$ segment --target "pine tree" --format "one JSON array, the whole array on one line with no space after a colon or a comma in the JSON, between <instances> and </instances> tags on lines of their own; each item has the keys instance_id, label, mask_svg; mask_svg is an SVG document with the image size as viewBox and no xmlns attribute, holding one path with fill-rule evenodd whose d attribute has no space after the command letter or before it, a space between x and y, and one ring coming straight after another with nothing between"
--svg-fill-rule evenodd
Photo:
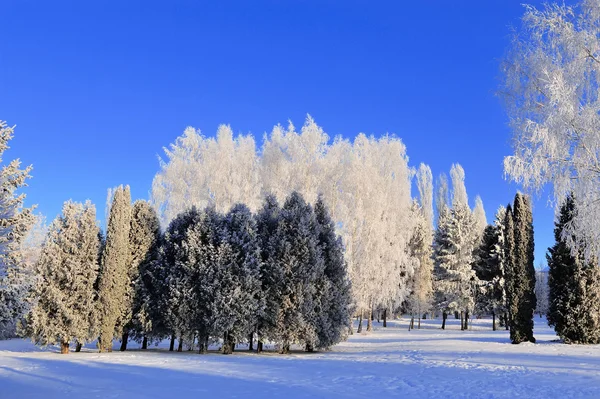
<instances>
[{"instance_id":1,"label":"pine tree","mask_svg":"<svg viewBox=\"0 0 600 399\"><path fill-rule=\"evenodd\" d=\"M84 205L67 201L63 207L63 214L53 221L36 267L37 281L33 293L36 302L28 316L25 332L39 345L61 344L61 353L68 353L70 342L76 341L78 351L82 344L96 338L97 330L97 314L95 306L96 292L94 288L98 271L98 255L99 239L94 206L88 202Z\"/></svg>"},{"instance_id":2,"label":"pine tree","mask_svg":"<svg viewBox=\"0 0 600 399\"><path fill-rule=\"evenodd\" d=\"M274 195L267 195L264 200L263 205L256 215L256 225L259 242L261 258L261 269L260 273L261 287L265 302L263 311L255 315L256 322L257 344L257 352L262 351L263 343L265 339L275 339L276 322L282 300L281 294L284 281L284 277L283 270L280 263L276 261L275 244L274 238L278 227L281 209Z\"/></svg>"},{"instance_id":3,"label":"pine tree","mask_svg":"<svg viewBox=\"0 0 600 399\"><path fill-rule=\"evenodd\" d=\"M27 185L26 181L30 176L31 166L21 170L20 160L16 159L1 168L0 173L0 338L15 335L17 323L21 320L28 308L26 299L32 283L31 274L22 260L21 244L35 220L32 212L33 208L23 208L25 194L17 194L17 190ZM0 120L0 162L2 161L1 157L8 148L8 143L13 137L14 129L8 126L4 121Z\"/></svg>"},{"instance_id":4,"label":"pine tree","mask_svg":"<svg viewBox=\"0 0 600 399\"><path fill-rule=\"evenodd\" d=\"M512 343L517 344L524 341L535 342L533 335L533 313L536 307L535 290L535 279L533 229L531 206L528 198L518 192L515 197L511 223L506 225L507 231L512 228L512 235L509 231L511 243L507 243L507 251L510 260L507 264L507 292L510 320L510 335ZM507 220L510 215L507 210Z\"/></svg>"},{"instance_id":5,"label":"pine tree","mask_svg":"<svg viewBox=\"0 0 600 399\"><path fill-rule=\"evenodd\" d=\"M157 283L152 274L153 264L157 262L160 242L160 228L158 218L155 211L147 201L139 200L133 204L130 226L129 239L130 256L128 261L129 277L130 284L126 292L126 309L128 313L127 323L125 323L121 349L126 349L127 341L130 332L134 334L136 339L143 341L142 349L146 349L148 336L152 334L152 327L153 307L159 304L153 302L155 296L153 292Z\"/></svg>"},{"instance_id":6,"label":"pine tree","mask_svg":"<svg viewBox=\"0 0 600 399\"><path fill-rule=\"evenodd\" d=\"M335 226L322 196L320 194L314 207L314 211L318 228L318 244L324 263L324 274L317 281L318 307L315 311L318 317L317 340L317 348L325 348L335 345L347 337L348 328L351 324L352 310L351 286L348 276L347 265L344 259L344 251L341 239L335 232Z\"/></svg>"},{"instance_id":7,"label":"pine tree","mask_svg":"<svg viewBox=\"0 0 600 399\"><path fill-rule=\"evenodd\" d=\"M277 230L273 239L275 257L271 260L280 263L277 267L283 270L284 280L281 303L277 316L274 337L279 345L281 353L288 353L292 343L304 343L309 351L318 343L317 339L316 288L315 283L324 270L324 264L318 245L316 234L316 222L314 212L311 206L307 204L299 193L293 192L287 199L282 209Z\"/></svg>"},{"instance_id":8,"label":"pine tree","mask_svg":"<svg viewBox=\"0 0 600 399\"><path fill-rule=\"evenodd\" d=\"M548 249L547 259L549 268L548 282L549 288L549 307L547 317L549 326L554 326L557 335L567 343L595 344L600 343L600 322L597 317L600 312L600 297L599 293L600 279L597 265L585 261L583 248L573 254L562 234L566 225L571 222L576 211L575 200L571 194L562 205L558 219L555 223L555 238L556 242L553 247Z\"/></svg>"},{"instance_id":9,"label":"pine tree","mask_svg":"<svg viewBox=\"0 0 600 399\"><path fill-rule=\"evenodd\" d=\"M263 312L264 300L261 288L260 274L261 266L260 247L255 220L251 212L245 205L237 204L224 216L219 255L217 274L218 286L216 290L215 306L216 312L215 319L216 333L224 337L223 354L233 353L235 343L247 337L252 331L254 326L253 317Z\"/></svg>"},{"instance_id":10,"label":"pine tree","mask_svg":"<svg viewBox=\"0 0 600 399\"><path fill-rule=\"evenodd\" d=\"M126 295L130 285L127 263L130 255L129 244L129 237L131 214L131 199L129 186L120 186L115 190L108 220L105 246L103 251L99 284L99 304L101 312L101 324L99 342L99 351L112 351L112 341L114 337L121 337L128 313Z\"/></svg>"}]
</instances>

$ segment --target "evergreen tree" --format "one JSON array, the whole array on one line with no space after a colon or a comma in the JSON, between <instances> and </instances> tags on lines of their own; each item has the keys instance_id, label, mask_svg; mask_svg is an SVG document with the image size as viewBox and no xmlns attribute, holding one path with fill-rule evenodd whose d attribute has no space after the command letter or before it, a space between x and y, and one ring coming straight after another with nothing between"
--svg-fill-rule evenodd
<instances>
[{"instance_id":1,"label":"evergreen tree","mask_svg":"<svg viewBox=\"0 0 600 399\"><path fill-rule=\"evenodd\" d=\"M256 215L256 225L259 242L261 259L261 269L260 273L261 285L261 289L264 299L264 310L256 315L257 351L262 351L263 343L264 339L275 339L276 322L282 300L281 294L284 281L284 277L283 270L280 263L276 261L276 256L275 251L276 247L274 239L277 229L281 212L281 209L275 196L271 195L267 195L264 200L263 205Z\"/></svg>"},{"instance_id":2,"label":"evergreen tree","mask_svg":"<svg viewBox=\"0 0 600 399\"><path fill-rule=\"evenodd\" d=\"M547 317L549 326L554 326L557 335L567 343L595 344L600 343L600 322L597 317L600 312L600 297L599 293L600 279L597 264L586 262L583 249L579 249L574 255L563 236L564 229L573 219L576 210L574 197L570 195L561 206L559 217L555 224L554 234L556 242L553 247L548 249L547 259L549 268L548 282L549 288L549 307Z\"/></svg>"},{"instance_id":3,"label":"evergreen tree","mask_svg":"<svg viewBox=\"0 0 600 399\"><path fill-rule=\"evenodd\" d=\"M504 268L503 261L504 257L503 250L503 235L505 210L501 207L496 216L494 224L486 226L483 234L482 241L476 251L475 262L473 267L480 283L477 298L477 307L479 312L492 314L493 322L493 330L496 331L496 317L503 314L505 310L504 295Z\"/></svg>"},{"instance_id":4,"label":"evergreen tree","mask_svg":"<svg viewBox=\"0 0 600 399\"><path fill-rule=\"evenodd\" d=\"M260 247L255 220L250 210L244 205L236 203L224 218L216 274L217 285L215 303L215 333L223 337L223 354L233 353L235 343L246 337L251 333L254 326L253 317L263 312L264 302L261 289L260 272L261 266Z\"/></svg>"},{"instance_id":5,"label":"evergreen tree","mask_svg":"<svg viewBox=\"0 0 600 399\"><path fill-rule=\"evenodd\" d=\"M125 350L130 332L134 333L137 340L143 340L143 349L147 348L147 340L152 331L152 325L153 307L159 304L153 302L154 297L153 292L157 283L152 277L152 269L158 258L158 248L160 244L160 228L158 218L155 211L147 201L139 200L133 204L130 226L129 241L130 256L128 261L129 277L129 284L125 295L126 304L125 308L128 313L124 327L121 350Z\"/></svg>"},{"instance_id":6,"label":"evergreen tree","mask_svg":"<svg viewBox=\"0 0 600 399\"><path fill-rule=\"evenodd\" d=\"M69 353L69 342L76 341L78 351L83 343L95 339L97 332L97 314L95 306L96 292L94 288L98 271L98 255L99 239L94 206L88 202L84 205L67 201L63 207L63 214L55 219L50 228L49 234L44 244L36 269L38 280L33 291L36 302L27 319L26 333L39 345L61 344L61 353Z\"/></svg>"},{"instance_id":7,"label":"evergreen tree","mask_svg":"<svg viewBox=\"0 0 600 399\"><path fill-rule=\"evenodd\" d=\"M322 196L319 195L314 207L314 211L318 228L318 244L324 263L324 274L317 282L318 307L315 311L318 317L317 340L319 348L327 348L345 339L351 322L352 310L351 286L347 270L347 265L344 259L344 251L341 238L336 235L334 222L331 218Z\"/></svg>"},{"instance_id":8,"label":"evergreen tree","mask_svg":"<svg viewBox=\"0 0 600 399\"><path fill-rule=\"evenodd\" d=\"M304 343L309 351L318 343L317 330L317 299L315 283L324 270L324 264L318 245L316 234L316 220L312 207L306 203L299 193L293 192L286 200L282 209L277 230L273 239L275 257L270 260L279 263L277 267L283 271L284 281L282 288L282 299L277 316L274 337L279 345L281 353L288 353L292 343Z\"/></svg>"},{"instance_id":9,"label":"evergreen tree","mask_svg":"<svg viewBox=\"0 0 600 399\"><path fill-rule=\"evenodd\" d=\"M105 246L103 251L99 284L99 303L101 314L101 324L99 342L99 351L112 351L112 341L114 337L121 337L128 314L128 304L126 297L130 284L128 269L128 261L130 257L129 242L129 237L131 214L131 199L129 186L120 186L115 190L108 220Z\"/></svg>"},{"instance_id":10,"label":"evergreen tree","mask_svg":"<svg viewBox=\"0 0 600 399\"><path fill-rule=\"evenodd\" d=\"M507 224L506 229L512 228L511 247L509 251L511 258L509 263L510 271L507 270L507 279L511 281L507 286L509 303L510 325L510 333L511 341L516 344L526 341L535 342L533 335L533 313L536 307L535 288L534 248L533 237L533 228L531 206L529 199L518 192L515 197L512 213L512 227Z\"/></svg>"},{"instance_id":11,"label":"evergreen tree","mask_svg":"<svg viewBox=\"0 0 600 399\"><path fill-rule=\"evenodd\" d=\"M0 170L0 338L15 335L16 325L26 312L28 307L26 298L32 284L31 271L26 268L27 264L22 261L21 245L30 228L36 220L30 208L23 208L24 194L17 194L17 190L27 185L26 181L30 176L31 166L21 170L20 160L16 159L5 165ZM13 127L8 127L5 122L0 120L0 162L2 162L2 156L8 148L8 142L12 139L14 132Z\"/></svg>"}]
</instances>

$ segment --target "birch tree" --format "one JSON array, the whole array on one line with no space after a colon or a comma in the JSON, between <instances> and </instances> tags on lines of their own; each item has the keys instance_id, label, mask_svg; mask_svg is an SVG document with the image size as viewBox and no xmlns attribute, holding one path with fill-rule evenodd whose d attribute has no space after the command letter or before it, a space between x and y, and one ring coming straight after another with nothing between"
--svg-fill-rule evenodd
<instances>
[{"instance_id":1,"label":"birch tree","mask_svg":"<svg viewBox=\"0 0 600 399\"><path fill-rule=\"evenodd\" d=\"M534 190L542 189L548 182L552 184L557 214L564 200L572 193L577 197L579 205L576 214L563 231L564 237L572 248L579 247L585 249L587 257L600 255L600 147L600 98L599 94L600 70L600 4L593 0L582 0L575 7L562 4L549 4L540 9L526 5L521 27L515 34L512 44L502 65L504 75L500 93L505 100L513 135L514 154L505 158L504 165L505 171L510 178L526 188Z\"/></svg>"}]
</instances>

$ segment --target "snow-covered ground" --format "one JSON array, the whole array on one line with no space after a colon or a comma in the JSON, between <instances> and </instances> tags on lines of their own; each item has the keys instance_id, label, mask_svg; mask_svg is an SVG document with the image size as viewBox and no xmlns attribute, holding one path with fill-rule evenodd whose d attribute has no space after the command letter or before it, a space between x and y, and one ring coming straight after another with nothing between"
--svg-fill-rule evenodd
<instances>
[{"instance_id":1,"label":"snow-covered ground","mask_svg":"<svg viewBox=\"0 0 600 399\"><path fill-rule=\"evenodd\" d=\"M0 398L206 398L257 397L274 398L353 397L358 398L397 396L408 398L600 398L600 345L590 346L567 345L557 342L557 336L537 317L535 335L539 344L510 345L507 331L490 331L490 320L474 320L473 331L458 331L457 320L450 320L450 330L439 330L439 320L424 321L421 330L407 331L407 319L391 321L385 329L376 323L375 332L368 334L355 334L331 351L311 354L299 352L286 356L270 353L258 355L240 351L228 356L216 353L201 355L191 352L171 353L162 348L140 351L134 342L130 351L99 354L90 349L67 355L56 354L56 348L41 350L24 340L0 341Z\"/></svg>"}]
</instances>

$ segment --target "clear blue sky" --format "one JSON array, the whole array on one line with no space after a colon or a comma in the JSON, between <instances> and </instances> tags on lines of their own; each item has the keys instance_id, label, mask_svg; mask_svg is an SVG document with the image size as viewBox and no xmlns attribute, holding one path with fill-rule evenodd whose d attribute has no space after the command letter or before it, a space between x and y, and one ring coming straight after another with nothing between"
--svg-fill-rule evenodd
<instances>
[{"instance_id":1,"label":"clear blue sky","mask_svg":"<svg viewBox=\"0 0 600 399\"><path fill-rule=\"evenodd\" d=\"M59 213L63 200L92 200L98 207L99 218L103 218L106 189L123 183L131 185L133 198L148 198L153 175L158 171L157 155L189 125L199 128L207 135L213 135L219 123L230 123L235 132L251 132L259 138L275 124L290 119L299 127L308 112L330 135L353 137L359 132L377 135L393 132L405 141L412 166L427 162L436 174L449 171L452 162L459 162L465 167L467 188L472 201L480 193L490 222L498 205L509 203L518 188L503 179L502 158L510 153L510 134L502 105L494 93L499 84L499 62L509 42L509 26L519 24L522 0L377 2L290 1L198 2L189 1L49 2L6 0L0 3L0 118L18 126L7 159L18 157L35 168L27 192L27 204L39 204L38 209L51 219ZM536 265L552 242L553 212L547 205L547 194L535 200Z\"/></svg>"}]
</instances>

